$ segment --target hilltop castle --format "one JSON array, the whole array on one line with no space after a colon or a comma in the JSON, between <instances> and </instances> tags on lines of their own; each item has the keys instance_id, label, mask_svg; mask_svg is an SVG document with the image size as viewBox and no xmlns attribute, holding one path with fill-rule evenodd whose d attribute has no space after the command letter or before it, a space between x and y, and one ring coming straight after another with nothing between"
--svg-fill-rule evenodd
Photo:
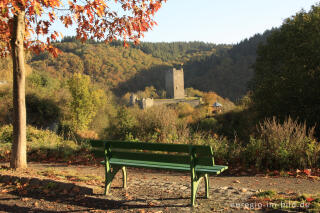
<instances>
[{"instance_id":1,"label":"hilltop castle","mask_svg":"<svg viewBox=\"0 0 320 213\"><path fill-rule=\"evenodd\" d=\"M176 104L181 102L185 102L191 105L192 106L196 106L200 104L200 99L193 99L187 100L185 99L184 84L184 75L182 67L180 70L174 68L172 69L167 71L165 76L165 80L166 96L169 99L162 99L144 98L140 100L139 100L135 94L132 94L130 98L130 105L134 105L137 103L142 109L146 109L153 106L159 105Z\"/></svg>"}]
</instances>

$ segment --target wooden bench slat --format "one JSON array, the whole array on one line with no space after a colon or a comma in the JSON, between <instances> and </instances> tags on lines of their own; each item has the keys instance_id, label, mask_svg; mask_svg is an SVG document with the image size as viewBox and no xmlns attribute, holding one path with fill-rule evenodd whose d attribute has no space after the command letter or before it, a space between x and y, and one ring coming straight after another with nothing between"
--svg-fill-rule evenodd
<instances>
[{"instance_id":1,"label":"wooden bench slat","mask_svg":"<svg viewBox=\"0 0 320 213\"><path fill-rule=\"evenodd\" d=\"M146 165L146 167L151 168L162 168L164 169L169 168L175 170L179 170L190 171L190 165L185 164L181 164L175 163L177 164L169 163L165 163L148 161L134 160L127 160L123 159L111 158L110 160L110 164L117 165L122 165L136 167L142 167ZM228 169L228 166L220 165L208 166L196 165L195 170L198 172L206 172L218 174L222 172L227 169ZM102 161L101 164L104 164L104 161Z\"/></svg>"},{"instance_id":2,"label":"wooden bench slat","mask_svg":"<svg viewBox=\"0 0 320 213\"><path fill-rule=\"evenodd\" d=\"M104 141L100 140L89 140L90 145L93 147L99 147L104 148Z\"/></svg>"},{"instance_id":3,"label":"wooden bench slat","mask_svg":"<svg viewBox=\"0 0 320 213\"><path fill-rule=\"evenodd\" d=\"M190 156L188 155L180 155L178 154L174 155L154 153L147 152L149 153L139 152L128 152L112 151L111 154L111 159L114 158L119 158L129 160L131 160L152 161L168 163L172 163L172 162L176 163L185 164L190 164Z\"/></svg>"},{"instance_id":4,"label":"wooden bench slat","mask_svg":"<svg viewBox=\"0 0 320 213\"><path fill-rule=\"evenodd\" d=\"M175 163L188 164L189 166L190 162L190 156L188 155L174 154L176 155L164 154L155 153L135 152L128 152L112 151L112 155L111 157L136 160L149 161L166 162L170 163L174 162ZM214 166L212 157L201 157L201 156L196 159L196 165L213 166L213 164Z\"/></svg>"},{"instance_id":5,"label":"wooden bench slat","mask_svg":"<svg viewBox=\"0 0 320 213\"><path fill-rule=\"evenodd\" d=\"M109 144L111 148L128 149L133 150L131 149L140 150L159 151L173 152L184 153L189 153L190 147L189 145L177 144L161 144L142 142L129 142L111 141L106 141L106 144Z\"/></svg>"},{"instance_id":6,"label":"wooden bench slat","mask_svg":"<svg viewBox=\"0 0 320 213\"><path fill-rule=\"evenodd\" d=\"M175 170L186 171L190 171L190 166L188 166L184 164L163 163L147 161L130 160L126 160L113 158L111 159L110 160L110 164L113 165L118 165L134 167L147 168L169 169Z\"/></svg>"},{"instance_id":7,"label":"wooden bench slat","mask_svg":"<svg viewBox=\"0 0 320 213\"><path fill-rule=\"evenodd\" d=\"M197 158L196 159L196 163L195 161L196 165L212 166L214 166L214 164L213 157L199 157Z\"/></svg>"},{"instance_id":8,"label":"wooden bench slat","mask_svg":"<svg viewBox=\"0 0 320 213\"><path fill-rule=\"evenodd\" d=\"M183 164L179 164L165 163L140 161L126 160L113 159L109 161L111 165L117 165L133 167L144 168L148 168L167 169L183 171L190 171L190 166ZM210 173L219 174L223 171L225 170L225 168L215 167L206 167L196 166L195 168L196 172Z\"/></svg>"},{"instance_id":9,"label":"wooden bench slat","mask_svg":"<svg viewBox=\"0 0 320 213\"><path fill-rule=\"evenodd\" d=\"M105 156L105 152L104 149L98 148L100 149L94 148L91 150L95 157L97 157L101 158Z\"/></svg>"},{"instance_id":10,"label":"wooden bench slat","mask_svg":"<svg viewBox=\"0 0 320 213\"><path fill-rule=\"evenodd\" d=\"M145 157L151 160L159 159L159 161L168 162L184 163L189 164L190 158L189 156L179 156L160 154L150 154L141 152L140 151L139 156L136 157L132 156L126 158L131 159L141 159L142 156L147 156ZM214 164L212 158L213 157L199 157L195 160L197 161L196 164L199 165L213 166ZM92 151L96 157L104 157L104 153L105 154L103 149L93 149ZM114 156L118 156L119 158L119 154ZM136 152L131 152L133 153L138 153ZM159 158L155 157L158 156L159 156ZM131 153L130 154L127 155L131 155ZM183 159L178 159L181 158Z\"/></svg>"},{"instance_id":11,"label":"wooden bench slat","mask_svg":"<svg viewBox=\"0 0 320 213\"><path fill-rule=\"evenodd\" d=\"M195 168L196 172L212 173L219 174L225 170L228 169L228 166L222 166L218 165L210 166L205 166L197 165Z\"/></svg>"},{"instance_id":12,"label":"wooden bench slat","mask_svg":"<svg viewBox=\"0 0 320 213\"><path fill-rule=\"evenodd\" d=\"M211 146L204 146L192 145L194 150L193 149L194 153L196 153L197 156L213 156L213 152Z\"/></svg>"},{"instance_id":13,"label":"wooden bench slat","mask_svg":"<svg viewBox=\"0 0 320 213\"><path fill-rule=\"evenodd\" d=\"M160 143L140 142L133 142L113 141L105 141L106 144L110 145L111 149L113 148L120 149L141 150L158 151L169 152L186 153L190 153L191 149L193 149L193 151L199 155L212 155L211 147L209 146L201 146L189 144L168 144Z\"/></svg>"},{"instance_id":14,"label":"wooden bench slat","mask_svg":"<svg viewBox=\"0 0 320 213\"><path fill-rule=\"evenodd\" d=\"M161 151L168 152L189 153L190 149L190 147L192 147L194 152L198 155L201 156L207 156L212 155L212 151L210 146L205 146L186 144L167 144L159 143L137 142L133 142L113 141L91 140L89 142L93 148L104 148L104 144L107 143L111 145L111 148L129 149L131 150L133 149L140 150Z\"/></svg>"}]
</instances>

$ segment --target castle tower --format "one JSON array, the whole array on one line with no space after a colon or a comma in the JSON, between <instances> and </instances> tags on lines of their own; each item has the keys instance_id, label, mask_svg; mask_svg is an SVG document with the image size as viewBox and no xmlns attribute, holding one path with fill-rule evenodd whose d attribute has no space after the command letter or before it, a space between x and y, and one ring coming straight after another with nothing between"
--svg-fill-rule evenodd
<instances>
[{"instance_id":1,"label":"castle tower","mask_svg":"<svg viewBox=\"0 0 320 213\"><path fill-rule=\"evenodd\" d=\"M165 83L167 98L179 99L183 99L184 97L184 76L183 69L178 70L174 68L173 69L168 71L165 76Z\"/></svg>"}]
</instances>

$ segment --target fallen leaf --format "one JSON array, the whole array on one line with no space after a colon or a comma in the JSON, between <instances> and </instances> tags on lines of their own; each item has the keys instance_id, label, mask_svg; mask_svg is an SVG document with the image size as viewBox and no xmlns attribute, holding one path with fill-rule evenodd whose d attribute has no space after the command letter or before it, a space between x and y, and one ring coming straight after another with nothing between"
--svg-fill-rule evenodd
<instances>
[{"instance_id":1,"label":"fallen leaf","mask_svg":"<svg viewBox=\"0 0 320 213\"><path fill-rule=\"evenodd\" d=\"M314 198L310 197L311 198L306 198L306 201L311 202L315 200Z\"/></svg>"},{"instance_id":2,"label":"fallen leaf","mask_svg":"<svg viewBox=\"0 0 320 213\"><path fill-rule=\"evenodd\" d=\"M125 195L126 199L128 200L132 200L132 196L128 195L130 194L126 192Z\"/></svg>"},{"instance_id":3,"label":"fallen leaf","mask_svg":"<svg viewBox=\"0 0 320 213\"><path fill-rule=\"evenodd\" d=\"M31 198L27 198L25 197L20 200L25 201L31 200L29 199Z\"/></svg>"},{"instance_id":4,"label":"fallen leaf","mask_svg":"<svg viewBox=\"0 0 320 213\"><path fill-rule=\"evenodd\" d=\"M240 183L240 181L239 180L235 180L235 181L232 182L234 183Z\"/></svg>"},{"instance_id":5,"label":"fallen leaf","mask_svg":"<svg viewBox=\"0 0 320 213\"><path fill-rule=\"evenodd\" d=\"M316 176L310 176L312 175L309 176L307 177L313 180L318 180L320 178Z\"/></svg>"},{"instance_id":6,"label":"fallen leaf","mask_svg":"<svg viewBox=\"0 0 320 213\"><path fill-rule=\"evenodd\" d=\"M311 169L304 169L304 171L303 172L308 176L312 175L311 174Z\"/></svg>"},{"instance_id":7,"label":"fallen leaf","mask_svg":"<svg viewBox=\"0 0 320 213\"><path fill-rule=\"evenodd\" d=\"M243 209L248 211L249 210L251 209L247 206L244 206Z\"/></svg>"}]
</instances>

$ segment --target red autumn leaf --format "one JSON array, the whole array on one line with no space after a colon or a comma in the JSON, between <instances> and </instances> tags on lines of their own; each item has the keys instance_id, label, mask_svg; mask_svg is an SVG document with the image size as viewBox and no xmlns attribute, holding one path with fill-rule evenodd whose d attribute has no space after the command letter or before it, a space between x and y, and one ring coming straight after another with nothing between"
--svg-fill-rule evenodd
<instances>
[{"instance_id":1,"label":"red autumn leaf","mask_svg":"<svg viewBox=\"0 0 320 213\"><path fill-rule=\"evenodd\" d=\"M311 174L311 169L304 169L304 171L303 172L308 176L312 175Z\"/></svg>"},{"instance_id":2,"label":"red autumn leaf","mask_svg":"<svg viewBox=\"0 0 320 213\"><path fill-rule=\"evenodd\" d=\"M316 199L314 199L311 197L307 198L306 197L306 201L311 202L315 200Z\"/></svg>"}]
</instances>

